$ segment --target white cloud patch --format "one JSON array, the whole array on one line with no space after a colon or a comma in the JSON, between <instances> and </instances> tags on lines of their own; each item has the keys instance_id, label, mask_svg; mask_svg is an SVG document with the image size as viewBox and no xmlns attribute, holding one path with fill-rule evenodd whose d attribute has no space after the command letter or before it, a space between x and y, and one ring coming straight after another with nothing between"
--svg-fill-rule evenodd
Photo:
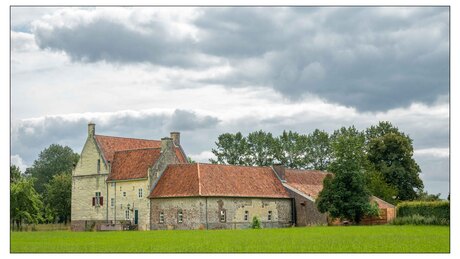
<instances>
[{"instance_id":1,"label":"white cloud patch","mask_svg":"<svg viewBox=\"0 0 460 259\"><path fill-rule=\"evenodd\" d=\"M12 165L16 165L20 170L23 174L24 173L28 166L25 164L23 160L20 156L16 154L11 156L10 161Z\"/></svg>"},{"instance_id":2,"label":"white cloud patch","mask_svg":"<svg viewBox=\"0 0 460 259\"><path fill-rule=\"evenodd\" d=\"M447 148L428 148L424 149L418 149L414 151L414 155L417 156L430 156L438 158L449 158L449 149Z\"/></svg>"}]
</instances>

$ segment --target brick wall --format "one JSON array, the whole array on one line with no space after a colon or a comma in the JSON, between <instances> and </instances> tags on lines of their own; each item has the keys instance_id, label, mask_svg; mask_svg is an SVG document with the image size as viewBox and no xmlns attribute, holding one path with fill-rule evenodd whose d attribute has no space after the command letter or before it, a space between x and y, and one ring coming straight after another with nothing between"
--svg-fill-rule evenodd
<instances>
[{"instance_id":1,"label":"brick wall","mask_svg":"<svg viewBox=\"0 0 460 259\"><path fill-rule=\"evenodd\" d=\"M296 222L296 226L304 226L321 225L325 225L328 223L327 219L327 215L319 212L316 206L315 202L312 201L295 192L291 190L286 188L291 197L294 198L295 208Z\"/></svg>"}]
</instances>

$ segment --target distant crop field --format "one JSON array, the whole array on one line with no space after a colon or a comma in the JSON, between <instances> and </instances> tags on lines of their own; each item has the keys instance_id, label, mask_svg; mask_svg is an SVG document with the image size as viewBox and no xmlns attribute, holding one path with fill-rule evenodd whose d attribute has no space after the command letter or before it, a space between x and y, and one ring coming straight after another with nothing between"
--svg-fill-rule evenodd
<instances>
[{"instance_id":1,"label":"distant crop field","mask_svg":"<svg viewBox=\"0 0 460 259\"><path fill-rule=\"evenodd\" d=\"M344 252L381 253L389 252L404 253L424 253L428 252L441 253L450 253L449 235L450 227L442 226L386 226L313 227L276 229L214 230L176 230L154 231L80 232L61 231L35 232L11 232L11 253L63 252L82 253L90 252L113 253L195 253L218 252L226 253L289 252L340 253Z\"/></svg>"}]
</instances>

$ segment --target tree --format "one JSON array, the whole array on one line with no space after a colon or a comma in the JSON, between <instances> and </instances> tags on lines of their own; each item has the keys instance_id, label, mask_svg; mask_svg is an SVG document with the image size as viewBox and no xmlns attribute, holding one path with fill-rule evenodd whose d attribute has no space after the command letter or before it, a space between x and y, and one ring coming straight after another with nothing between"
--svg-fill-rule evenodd
<instances>
[{"instance_id":1,"label":"tree","mask_svg":"<svg viewBox=\"0 0 460 259\"><path fill-rule=\"evenodd\" d=\"M413 152L412 139L401 132L389 122L379 122L378 126L372 126L366 130L366 144L367 158L371 165L376 171L381 173L386 183L397 190L396 200L413 200L417 198L417 190L423 190L423 183L419 176L420 168L413 158Z\"/></svg>"},{"instance_id":2,"label":"tree","mask_svg":"<svg viewBox=\"0 0 460 259\"><path fill-rule=\"evenodd\" d=\"M22 177L14 182L10 183L10 217L12 225L16 224L18 230L21 228L23 222L30 223L38 223L41 219L41 210L43 206L43 203L39 194L35 191L34 186L33 179L29 178Z\"/></svg>"},{"instance_id":3,"label":"tree","mask_svg":"<svg viewBox=\"0 0 460 259\"><path fill-rule=\"evenodd\" d=\"M308 135L306 145L306 155L307 159L308 169L321 170L326 170L331 159L331 149L329 136L327 132L316 129L314 132Z\"/></svg>"},{"instance_id":4,"label":"tree","mask_svg":"<svg viewBox=\"0 0 460 259\"><path fill-rule=\"evenodd\" d=\"M46 203L52 211L55 219L57 218L59 222L64 222L66 225L69 219L70 221L71 207L71 195L72 177L70 173L59 173L61 174L54 175L52 179L49 183L45 184L45 201Z\"/></svg>"},{"instance_id":5,"label":"tree","mask_svg":"<svg viewBox=\"0 0 460 259\"><path fill-rule=\"evenodd\" d=\"M22 173L19 168L15 165L11 165L13 166L10 166L10 184L19 181L22 177Z\"/></svg>"},{"instance_id":6,"label":"tree","mask_svg":"<svg viewBox=\"0 0 460 259\"><path fill-rule=\"evenodd\" d=\"M264 166L268 166L272 165L275 158L275 140L271 133L266 133L261 130L255 132L249 133L246 139L247 141L247 154L245 160L245 165Z\"/></svg>"},{"instance_id":7,"label":"tree","mask_svg":"<svg viewBox=\"0 0 460 259\"><path fill-rule=\"evenodd\" d=\"M376 196L383 200L392 204L396 204L397 203L395 199L395 198L397 194L397 189L394 187L385 182L384 176L379 172L366 170L365 175L366 185L372 195Z\"/></svg>"},{"instance_id":8,"label":"tree","mask_svg":"<svg viewBox=\"0 0 460 259\"><path fill-rule=\"evenodd\" d=\"M212 153L216 156L217 160L210 159L210 163L219 164L246 165L246 157L248 150L248 145L245 137L243 137L241 133L237 132L236 134L226 133L220 135L215 143L217 147L216 149L212 149Z\"/></svg>"},{"instance_id":9,"label":"tree","mask_svg":"<svg viewBox=\"0 0 460 259\"><path fill-rule=\"evenodd\" d=\"M441 197L441 193L433 194L428 194L428 192L420 190L419 190L417 194L417 200L424 201L439 201L441 200L440 195Z\"/></svg>"},{"instance_id":10,"label":"tree","mask_svg":"<svg viewBox=\"0 0 460 259\"><path fill-rule=\"evenodd\" d=\"M78 154L73 152L73 151L70 147L53 144L39 153L39 158L35 160L32 166L26 170L25 174L32 177L36 179L35 182L35 188L38 193L42 194L45 190L45 184L51 180L53 176L62 172L71 173L74 165L78 162L79 156Z\"/></svg>"},{"instance_id":11,"label":"tree","mask_svg":"<svg viewBox=\"0 0 460 259\"><path fill-rule=\"evenodd\" d=\"M296 132L289 131L289 132L284 131L281 135L275 139L274 151L275 155L275 160L284 165L290 168L305 168L306 165L305 160L305 149L307 137Z\"/></svg>"},{"instance_id":12,"label":"tree","mask_svg":"<svg viewBox=\"0 0 460 259\"><path fill-rule=\"evenodd\" d=\"M328 171L333 173L335 176L329 175L324 179L323 188L316 201L319 211L323 213L328 212L331 217L350 220L354 222L359 223L364 216L374 214L375 210L370 202L370 194L366 187L364 175L365 160L364 145L365 141L364 134L358 131L353 126L348 128L343 127L335 131L332 137L331 146L333 160L328 167Z\"/></svg>"}]
</instances>

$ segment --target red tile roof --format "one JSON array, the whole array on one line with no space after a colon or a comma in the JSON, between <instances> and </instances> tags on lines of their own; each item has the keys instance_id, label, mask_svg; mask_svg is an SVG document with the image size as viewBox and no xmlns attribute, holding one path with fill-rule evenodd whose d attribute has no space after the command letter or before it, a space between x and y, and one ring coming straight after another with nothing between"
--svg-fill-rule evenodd
<instances>
[{"instance_id":1,"label":"red tile roof","mask_svg":"<svg viewBox=\"0 0 460 259\"><path fill-rule=\"evenodd\" d=\"M193 164L183 164L169 165L152 191L149 198L172 197L211 196L250 197L281 198L289 198L289 195L273 171L270 167L255 167L224 165L195 163Z\"/></svg>"},{"instance_id":2,"label":"red tile roof","mask_svg":"<svg viewBox=\"0 0 460 259\"><path fill-rule=\"evenodd\" d=\"M155 148L161 148L161 141L155 140L138 139L132 138L117 137L109 136L95 135L95 138L101 150L106 161L113 161L115 151L130 150L136 149Z\"/></svg>"},{"instance_id":3,"label":"red tile roof","mask_svg":"<svg viewBox=\"0 0 460 259\"><path fill-rule=\"evenodd\" d=\"M152 149L143 149L120 151L115 152L114 155L111 171L107 179L108 181L115 180L123 180L144 178L148 178L148 168L154 165L160 156L161 148L156 148Z\"/></svg>"},{"instance_id":4,"label":"red tile roof","mask_svg":"<svg viewBox=\"0 0 460 259\"><path fill-rule=\"evenodd\" d=\"M375 196L372 196L371 199L371 201L373 201L377 202L378 206L380 206L378 207L382 209L385 208L395 208L395 205L393 205Z\"/></svg>"},{"instance_id":5,"label":"red tile roof","mask_svg":"<svg viewBox=\"0 0 460 259\"><path fill-rule=\"evenodd\" d=\"M300 191L305 194L314 198L317 198L318 194L323 188L323 181L325 177L326 177L328 173L322 171L314 170L307 170L287 169L286 167L285 172L286 183L290 186Z\"/></svg>"}]
</instances>

